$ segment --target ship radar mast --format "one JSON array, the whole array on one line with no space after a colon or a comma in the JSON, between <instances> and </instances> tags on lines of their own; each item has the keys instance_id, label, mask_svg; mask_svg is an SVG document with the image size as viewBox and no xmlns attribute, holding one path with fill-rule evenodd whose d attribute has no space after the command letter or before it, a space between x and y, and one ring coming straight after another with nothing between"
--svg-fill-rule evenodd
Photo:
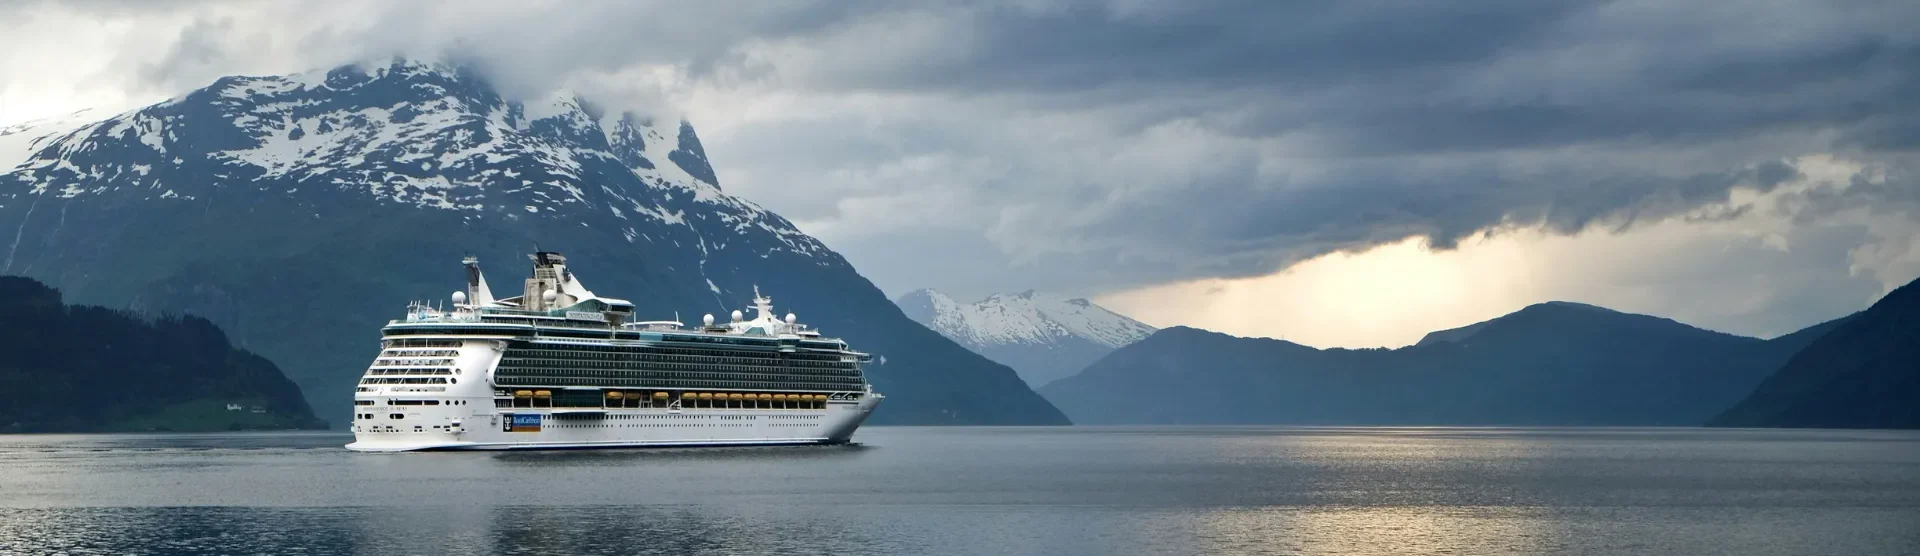
<instances>
[{"instance_id":1,"label":"ship radar mast","mask_svg":"<svg viewBox=\"0 0 1920 556\"><path fill-rule=\"evenodd\" d=\"M755 297L753 299L756 312L756 320L774 319L774 315L771 303L771 298L762 296L756 284L753 288Z\"/></svg>"}]
</instances>

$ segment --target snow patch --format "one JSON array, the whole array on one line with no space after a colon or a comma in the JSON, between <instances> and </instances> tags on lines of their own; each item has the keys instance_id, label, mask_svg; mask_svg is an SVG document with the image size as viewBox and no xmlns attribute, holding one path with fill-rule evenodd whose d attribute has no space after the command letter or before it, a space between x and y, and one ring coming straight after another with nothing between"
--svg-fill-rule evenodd
<instances>
[{"instance_id":1,"label":"snow patch","mask_svg":"<svg viewBox=\"0 0 1920 556\"><path fill-rule=\"evenodd\" d=\"M34 153L48 146L50 139L63 135L89 122L91 118L91 109L84 109L63 116L33 120L0 127L0 173L19 167L32 157Z\"/></svg>"},{"instance_id":2,"label":"snow patch","mask_svg":"<svg viewBox=\"0 0 1920 556\"><path fill-rule=\"evenodd\" d=\"M926 298L933 308L932 328L955 340L976 345L1053 344L1066 337L1078 337L1105 346L1117 348L1139 340L1154 332L1155 328L1081 299L1071 299L1056 295L1031 291L1014 295L996 294L973 304L961 304L934 290L923 290L914 294Z\"/></svg>"}]
</instances>

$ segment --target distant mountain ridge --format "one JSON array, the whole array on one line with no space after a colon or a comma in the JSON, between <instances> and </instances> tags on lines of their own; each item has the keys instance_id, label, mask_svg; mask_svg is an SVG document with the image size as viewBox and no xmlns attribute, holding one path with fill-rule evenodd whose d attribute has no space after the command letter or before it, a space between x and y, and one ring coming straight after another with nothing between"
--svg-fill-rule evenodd
<instances>
[{"instance_id":1,"label":"distant mountain ridge","mask_svg":"<svg viewBox=\"0 0 1920 556\"><path fill-rule=\"evenodd\" d=\"M1740 399L1789 356L1819 336L1816 332L1763 340L1699 329L1667 319L1572 303L1539 303L1489 321L1432 334L1415 345L1397 349L1318 349L1279 340L1237 337L1183 327L1168 328L1091 364L1080 374L1042 387L1040 391L1078 423L1099 424L1556 425L1698 425ZM1808 330L1835 326L1828 322Z\"/></svg>"},{"instance_id":2,"label":"distant mountain ridge","mask_svg":"<svg viewBox=\"0 0 1920 556\"><path fill-rule=\"evenodd\" d=\"M1431 332L1425 335L1414 345L1433 345L1439 343L1466 341L1485 328L1503 319L1522 314L1517 312L1508 315L1456 328ZM1618 313L1610 309L1582 303L1562 301L1548 301L1537 305L1541 307L1614 313Z\"/></svg>"},{"instance_id":3,"label":"distant mountain ridge","mask_svg":"<svg viewBox=\"0 0 1920 556\"><path fill-rule=\"evenodd\" d=\"M1875 428L1920 429L1920 279L1893 290L1868 309L1849 318L1811 341L1745 398L1709 423L1718 426L1759 427Z\"/></svg>"},{"instance_id":4,"label":"distant mountain ridge","mask_svg":"<svg viewBox=\"0 0 1920 556\"><path fill-rule=\"evenodd\" d=\"M908 317L982 355L1014 368L1027 383L1036 387L1073 374L1114 349L1138 341L1158 329L1106 309L1083 298L1071 298L1030 290L1016 295L995 294L972 304L963 304L938 291L921 288L895 300Z\"/></svg>"},{"instance_id":5,"label":"distant mountain ridge","mask_svg":"<svg viewBox=\"0 0 1920 556\"><path fill-rule=\"evenodd\" d=\"M1065 418L1007 369L911 322L845 259L779 215L721 190L715 170L691 124L610 111L565 92L528 103L506 99L472 68L401 59L290 75L226 77L174 99L118 114L81 114L75 118L0 129L0 271L35 277L88 304L205 316L247 345L280 362L320 411L346 423L354 384L377 350L377 329L416 299L442 299L463 283L460 258L475 254L494 279L516 284L535 245L567 254L574 269L599 291L632 300L643 319L727 312L746 304L756 283L782 307L796 306L803 321L888 361L868 369L873 384L890 397L870 421L875 424L1066 424Z\"/></svg>"}]
</instances>

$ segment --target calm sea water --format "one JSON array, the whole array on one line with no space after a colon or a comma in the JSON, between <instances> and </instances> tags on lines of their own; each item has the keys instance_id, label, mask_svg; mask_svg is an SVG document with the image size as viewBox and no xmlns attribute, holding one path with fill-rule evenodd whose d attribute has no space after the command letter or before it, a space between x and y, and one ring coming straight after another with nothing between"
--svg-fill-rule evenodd
<instances>
[{"instance_id":1,"label":"calm sea water","mask_svg":"<svg viewBox=\"0 0 1920 556\"><path fill-rule=\"evenodd\" d=\"M513 453L354 454L340 448L349 438L328 434L46 435L0 437L0 554L265 554L1136 554L1920 554L1920 434L1903 432L1749 431L1686 429L1093 428L866 428L849 447Z\"/></svg>"}]
</instances>

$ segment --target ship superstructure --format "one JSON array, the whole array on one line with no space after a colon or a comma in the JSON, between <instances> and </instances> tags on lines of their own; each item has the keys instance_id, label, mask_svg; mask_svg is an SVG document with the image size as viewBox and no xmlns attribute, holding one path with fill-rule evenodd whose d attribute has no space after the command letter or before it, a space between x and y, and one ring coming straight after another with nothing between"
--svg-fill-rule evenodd
<instances>
[{"instance_id":1,"label":"ship superstructure","mask_svg":"<svg viewBox=\"0 0 1920 556\"><path fill-rule=\"evenodd\" d=\"M520 296L495 299L475 259L465 259L467 287L451 295L451 306L412 303L404 319L390 321L382 330L381 350L355 389L354 451L812 444L844 444L884 397L872 391L860 367L871 357L798 322L792 313L776 318L771 301L755 288L751 318L736 309L723 324L710 314L693 328L676 321L635 321L632 302L599 296L583 286L559 253L537 252Z\"/></svg>"}]
</instances>

